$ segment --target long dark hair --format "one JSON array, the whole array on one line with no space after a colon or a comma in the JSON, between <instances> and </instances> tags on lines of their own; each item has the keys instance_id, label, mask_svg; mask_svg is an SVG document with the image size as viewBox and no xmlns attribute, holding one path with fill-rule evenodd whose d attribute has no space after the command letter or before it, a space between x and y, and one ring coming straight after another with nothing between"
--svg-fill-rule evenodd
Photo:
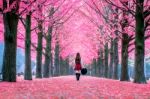
<instances>
[{"instance_id":1,"label":"long dark hair","mask_svg":"<svg viewBox=\"0 0 150 99\"><path fill-rule=\"evenodd\" d=\"M81 60L80 53L77 53L76 56L75 60L75 64L81 64Z\"/></svg>"}]
</instances>

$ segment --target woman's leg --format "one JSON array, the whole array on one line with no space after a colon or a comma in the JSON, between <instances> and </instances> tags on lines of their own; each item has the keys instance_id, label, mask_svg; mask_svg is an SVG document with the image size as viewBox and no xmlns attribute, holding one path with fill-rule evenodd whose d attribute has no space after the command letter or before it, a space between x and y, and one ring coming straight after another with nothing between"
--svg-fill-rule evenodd
<instances>
[{"instance_id":1,"label":"woman's leg","mask_svg":"<svg viewBox=\"0 0 150 99\"><path fill-rule=\"evenodd\" d=\"M78 73L78 81L80 78L80 73Z\"/></svg>"},{"instance_id":2,"label":"woman's leg","mask_svg":"<svg viewBox=\"0 0 150 99\"><path fill-rule=\"evenodd\" d=\"M76 73L76 76L77 82L80 78L80 73Z\"/></svg>"},{"instance_id":3,"label":"woman's leg","mask_svg":"<svg viewBox=\"0 0 150 99\"><path fill-rule=\"evenodd\" d=\"M80 70L77 70L75 71L76 77L77 82L80 78L80 75L81 71Z\"/></svg>"},{"instance_id":4,"label":"woman's leg","mask_svg":"<svg viewBox=\"0 0 150 99\"><path fill-rule=\"evenodd\" d=\"M78 80L78 73L76 73L76 80Z\"/></svg>"}]
</instances>

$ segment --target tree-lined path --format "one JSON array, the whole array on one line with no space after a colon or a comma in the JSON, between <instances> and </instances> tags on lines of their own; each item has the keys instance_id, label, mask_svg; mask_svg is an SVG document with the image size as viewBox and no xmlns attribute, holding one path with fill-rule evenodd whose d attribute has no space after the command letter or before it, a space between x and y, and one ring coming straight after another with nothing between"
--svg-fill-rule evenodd
<instances>
[{"instance_id":1,"label":"tree-lined path","mask_svg":"<svg viewBox=\"0 0 150 99\"><path fill-rule=\"evenodd\" d=\"M18 78L17 83L11 83L1 82L0 85L0 99L149 99L150 97L150 83L146 84L148 85L140 84L134 84L130 82L122 82L115 80L111 80L103 78L92 77L88 76L81 76L81 77L80 81L76 81L75 76L62 76L58 77L55 77L47 79L35 79L32 81L26 81L21 77Z\"/></svg>"},{"instance_id":2,"label":"tree-lined path","mask_svg":"<svg viewBox=\"0 0 150 99\"><path fill-rule=\"evenodd\" d=\"M150 85L149 81L150 77L150 0L0 0L0 82L0 99L150 99ZM87 68L87 72L86 76L81 76L80 81L76 81L74 76L67 76L74 74L74 70L79 70L73 67L83 67ZM77 53L80 53L80 57L76 58L76 63L75 58Z\"/></svg>"}]
</instances>

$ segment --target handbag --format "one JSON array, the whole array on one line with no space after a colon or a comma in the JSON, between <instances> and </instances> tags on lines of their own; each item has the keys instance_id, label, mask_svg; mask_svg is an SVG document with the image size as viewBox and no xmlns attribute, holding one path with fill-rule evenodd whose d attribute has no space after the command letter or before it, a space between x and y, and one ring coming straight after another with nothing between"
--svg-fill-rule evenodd
<instances>
[{"instance_id":1,"label":"handbag","mask_svg":"<svg viewBox=\"0 0 150 99\"><path fill-rule=\"evenodd\" d=\"M87 73L87 69L86 68L82 68L81 70L81 74L84 75L88 74Z\"/></svg>"}]
</instances>

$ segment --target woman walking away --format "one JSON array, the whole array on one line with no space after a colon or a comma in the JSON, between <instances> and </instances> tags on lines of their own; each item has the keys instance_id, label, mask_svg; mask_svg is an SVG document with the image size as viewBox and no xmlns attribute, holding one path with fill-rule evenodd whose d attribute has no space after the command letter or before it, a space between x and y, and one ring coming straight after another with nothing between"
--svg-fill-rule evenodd
<instances>
[{"instance_id":1,"label":"woman walking away","mask_svg":"<svg viewBox=\"0 0 150 99\"><path fill-rule=\"evenodd\" d=\"M82 67L81 64L81 60L80 53L78 53L76 54L75 63L75 72L77 81L80 79L80 75Z\"/></svg>"}]
</instances>

